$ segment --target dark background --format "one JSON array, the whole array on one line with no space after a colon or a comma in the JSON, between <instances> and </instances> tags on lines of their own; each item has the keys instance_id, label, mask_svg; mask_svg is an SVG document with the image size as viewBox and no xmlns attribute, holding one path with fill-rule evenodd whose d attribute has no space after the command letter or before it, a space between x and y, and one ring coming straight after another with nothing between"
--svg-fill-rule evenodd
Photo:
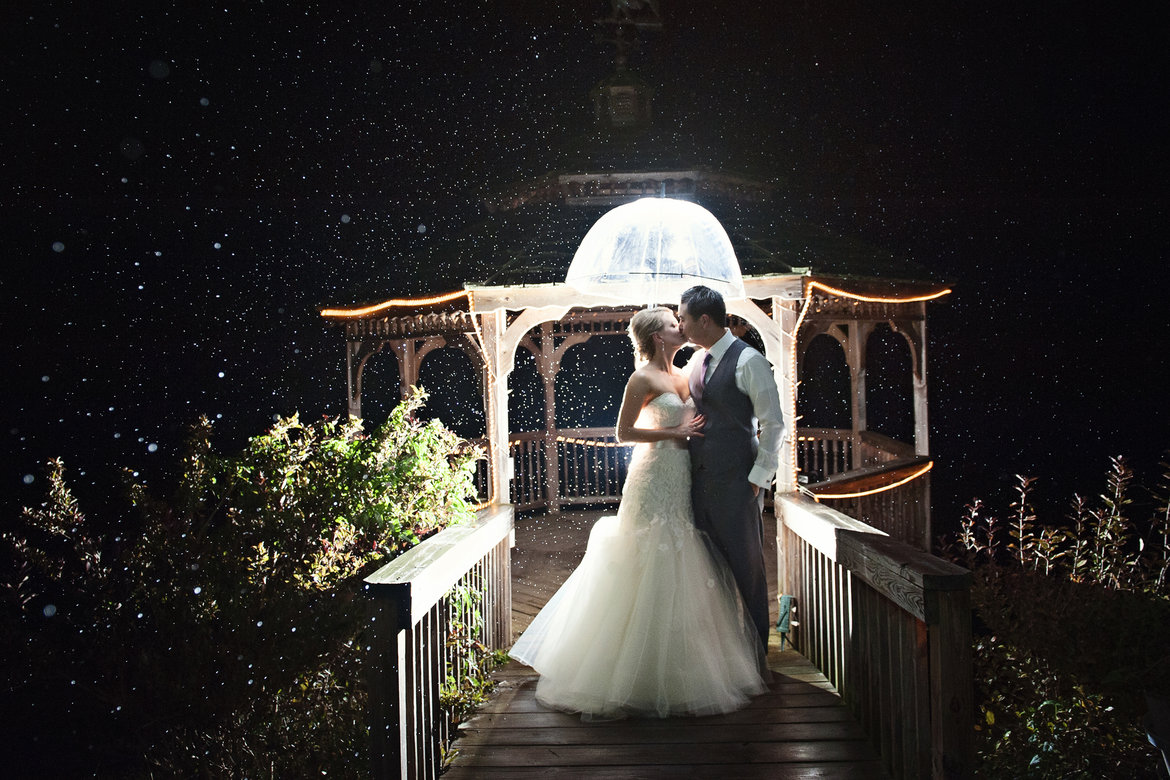
<instances>
[{"instance_id":1,"label":"dark background","mask_svg":"<svg viewBox=\"0 0 1170 780\"><path fill-rule=\"evenodd\" d=\"M169 4L15 3L0 11L3 104L0 209L3 243L3 458L0 487L5 514L42 496L41 463L64 455L83 501L113 492L115 465L160 475L172 461L185 425L203 412L219 420L220 446L230 449L283 413L308 417L344 412L343 336L324 325L317 308L461 286L416 258L480 212L480 198L500 185L548 170L544 158L589 118L588 90L612 68L612 47L596 40L592 20L609 12L605 2L525 2L301 4L221 3L196 11ZM1168 98L1166 58L1170 13L1162 2L1107 4L953 3L701 3L661 1L665 29L647 37L631 63L656 87L657 116L689 128L712 157L777 183L783 206L809 221L916 261L955 286L954 295L929 307L929 367L935 516L946 524L972 496L1008 497L1015 473L1036 475L1053 522L1073 492L1098 492L1109 455L1126 454L1148 475L1170 443L1165 410Z\"/></svg>"}]
</instances>

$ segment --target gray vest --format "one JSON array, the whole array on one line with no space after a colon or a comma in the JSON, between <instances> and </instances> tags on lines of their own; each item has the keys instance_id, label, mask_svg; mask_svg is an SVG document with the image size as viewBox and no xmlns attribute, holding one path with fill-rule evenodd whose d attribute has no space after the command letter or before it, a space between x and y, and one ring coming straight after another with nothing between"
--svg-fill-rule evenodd
<instances>
[{"instance_id":1,"label":"gray vest","mask_svg":"<svg viewBox=\"0 0 1170 780\"><path fill-rule=\"evenodd\" d=\"M737 338L725 352L714 371L706 380L697 408L707 418L703 437L691 438L692 470L706 469L708 477L712 474L738 475L745 480L753 465L758 447L758 441L753 423L753 409L750 397L738 389L735 382L736 368L740 354L748 345Z\"/></svg>"}]
</instances>

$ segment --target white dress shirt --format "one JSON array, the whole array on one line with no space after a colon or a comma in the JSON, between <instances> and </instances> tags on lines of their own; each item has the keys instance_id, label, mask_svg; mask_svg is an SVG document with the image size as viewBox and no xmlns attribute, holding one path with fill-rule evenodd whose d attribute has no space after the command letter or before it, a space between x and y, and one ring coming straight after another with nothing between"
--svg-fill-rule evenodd
<instances>
[{"instance_id":1,"label":"white dress shirt","mask_svg":"<svg viewBox=\"0 0 1170 780\"><path fill-rule=\"evenodd\" d=\"M785 429L781 404L772 366L760 352L749 345L740 352L735 371L735 382L738 389L750 398L753 408L754 422L759 430L759 447L754 465L748 476L749 482L764 488L770 487L778 468L781 448ZM706 377L712 376L723 355L737 337L729 330L707 351L712 357L706 371ZM702 370L703 351L697 351L688 365L695 370Z\"/></svg>"}]
</instances>

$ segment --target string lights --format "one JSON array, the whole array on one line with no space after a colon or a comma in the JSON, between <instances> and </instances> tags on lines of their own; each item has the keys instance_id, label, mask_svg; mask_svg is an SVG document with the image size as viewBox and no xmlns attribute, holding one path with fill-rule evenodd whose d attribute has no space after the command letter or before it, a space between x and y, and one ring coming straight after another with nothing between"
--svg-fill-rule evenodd
<instances>
[{"instance_id":1,"label":"string lights","mask_svg":"<svg viewBox=\"0 0 1170 780\"><path fill-rule=\"evenodd\" d=\"M322 309L320 315L326 317L349 318L362 317L395 307L434 305L470 295L469 291L460 290L449 293L424 298L402 299L391 299L375 305L353 309Z\"/></svg>"},{"instance_id":2,"label":"string lights","mask_svg":"<svg viewBox=\"0 0 1170 780\"><path fill-rule=\"evenodd\" d=\"M601 448L609 448L632 447L637 444L634 442L611 442L594 439L586 439L562 436L558 435L555 440L558 442L576 444Z\"/></svg>"},{"instance_id":3,"label":"string lights","mask_svg":"<svg viewBox=\"0 0 1170 780\"><path fill-rule=\"evenodd\" d=\"M930 461L910 475L896 482L880 487L867 490L847 493L819 493L806 489L804 491L818 500L825 499L844 499L864 497L877 494L898 488L914 480L928 472L933 468L934 462Z\"/></svg>"}]
</instances>

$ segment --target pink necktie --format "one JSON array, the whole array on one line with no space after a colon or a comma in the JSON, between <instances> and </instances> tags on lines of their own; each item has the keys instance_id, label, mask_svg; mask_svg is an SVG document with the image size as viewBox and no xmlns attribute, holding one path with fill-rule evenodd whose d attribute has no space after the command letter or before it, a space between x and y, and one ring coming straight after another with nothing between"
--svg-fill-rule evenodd
<instances>
[{"instance_id":1,"label":"pink necktie","mask_svg":"<svg viewBox=\"0 0 1170 780\"><path fill-rule=\"evenodd\" d=\"M706 374L713 356L709 351L705 356L701 368L700 375L696 384L696 394L701 400L705 386Z\"/></svg>"}]
</instances>

